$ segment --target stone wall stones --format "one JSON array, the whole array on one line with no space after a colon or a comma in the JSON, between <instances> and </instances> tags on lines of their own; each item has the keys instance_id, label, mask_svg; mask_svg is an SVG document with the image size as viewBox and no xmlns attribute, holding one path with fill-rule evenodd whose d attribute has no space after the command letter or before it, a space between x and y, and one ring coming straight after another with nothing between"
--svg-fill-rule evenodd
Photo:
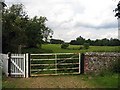
<instances>
[{"instance_id":1,"label":"stone wall stones","mask_svg":"<svg viewBox=\"0 0 120 90\"><path fill-rule=\"evenodd\" d=\"M118 61L120 58L120 53L116 53L112 52L114 53L99 52L87 52L89 53L85 53L84 66L84 72L85 74L94 73L98 74L103 71L112 69L115 63L118 63Z\"/></svg>"}]
</instances>

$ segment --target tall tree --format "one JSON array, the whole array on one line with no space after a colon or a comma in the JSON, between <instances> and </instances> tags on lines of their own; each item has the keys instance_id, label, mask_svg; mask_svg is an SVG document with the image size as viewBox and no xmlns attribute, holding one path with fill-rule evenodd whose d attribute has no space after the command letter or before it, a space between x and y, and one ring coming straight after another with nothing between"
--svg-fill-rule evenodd
<instances>
[{"instance_id":1,"label":"tall tree","mask_svg":"<svg viewBox=\"0 0 120 90\"><path fill-rule=\"evenodd\" d=\"M114 11L116 12L115 17L118 17L118 38L120 41L120 0L117 5L117 9L116 7Z\"/></svg>"},{"instance_id":2,"label":"tall tree","mask_svg":"<svg viewBox=\"0 0 120 90\"><path fill-rule=\"evenodd\" d=\"M3 52L9 52L7 51L16 52L18 48L18 47L20 44L24 44L26 39L24 38L26 37L23 28L21 27L22 25L22 20L23 22L22 18L26 17L26 15L24 11L23 10L23 5L21 4L17 5L13 5L9 8L4 10L3 13L3 28L2 32L3 38L2 37L3 41L3 44L2 42L3 46Z\"/></svg>"},{"instance_id":3,"label":"tall tree","mask_svg":"<svg viewBox=\"0 0 120 90\"><path fill-rule=\"evenodd\" d=\"M29 18L27 14L23 9L24 8L23 4L15 4L17 5L12 5L12 6L4 10L3 15L3 43L2 42L3 46L3 52L6 53L9 51L12 52L16 52L18 51L18 47L21 46L25 46L30 48L33 47L37 47L38 43L41 47L42 41L43 43L43 39L44 37L47 42L47 40L50 35L51 32L52 34L52 30L48 27L47 27L45 23L47 20L47 18L45 17L39 16L41 17L34 16L36 17L30 18ZM44 33L48 32L47 33L47 34Z\"/></svg>"}]
</instances>

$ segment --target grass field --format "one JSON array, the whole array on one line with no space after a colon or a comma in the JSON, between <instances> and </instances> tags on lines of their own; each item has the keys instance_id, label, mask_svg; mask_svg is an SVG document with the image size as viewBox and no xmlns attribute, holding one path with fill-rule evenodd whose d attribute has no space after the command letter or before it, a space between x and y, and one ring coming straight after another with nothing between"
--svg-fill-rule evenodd
<instances>
[{"instance_id":1,"label":"grass field","mask_svg":"<svg viewBox=\"0 0 120 90\"><path fill-rule=\"evenodd\" d=\"M98 76L94 77L96 76L84 75L72 75L56 76L50 76L38 77L22 78L12 78L8 77L10 78L3 77L3 88L117 88L118 86L118 75L116 74L114 74L112 75Z\"/></svg>"},{"instance_id":2,"label":"grass field","mask_svg":"<svg viewBox=\"0 0 120 90\"><path fill-rule=\"evenodd\" d=\"M42 48L46 50L51 50L55 53L71 53L69 52L73 53L84 52L120 52L120 46L90 46L89 49L83 49L79 50L80 46L78 45L71 45L66 49L61 49L61 45L59 44L45 44L41 46L43 47Z\"/></svg>"}]
</instances>

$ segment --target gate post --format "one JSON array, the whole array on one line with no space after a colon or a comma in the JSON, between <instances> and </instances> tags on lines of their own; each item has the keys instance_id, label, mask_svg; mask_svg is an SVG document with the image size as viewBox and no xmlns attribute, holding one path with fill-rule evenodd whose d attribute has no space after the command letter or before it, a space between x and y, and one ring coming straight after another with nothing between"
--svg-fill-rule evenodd
<instances>
[{"instance_id":1,"label":"gate post","mask_svg":"<svg viewBox=\"0 0 120 90\"><path fill-rule=\"evenodd\" d=\"M26 77L27 79L30 75L30 54L28 53L26 53Z\"/></svg>"},{"instance_id":2,"label":"gate post","mask_svg":"<svg viewBox=\"0 0 120 90\"><path fill-rule=\"evenodd\" d=\"M8 76L11 76L11 54L12 53L8 52Z\"/></svg>"},{"instance_id":3,"label":"gate post","mask_svg":"<svg viewBox=\"0 0 120 90\"><path fill-rule=\"evenodd\" d=\"M84 60L85 56L83 52L81 55L81 74L84 74Z\"/></svg>"}]
</instances>

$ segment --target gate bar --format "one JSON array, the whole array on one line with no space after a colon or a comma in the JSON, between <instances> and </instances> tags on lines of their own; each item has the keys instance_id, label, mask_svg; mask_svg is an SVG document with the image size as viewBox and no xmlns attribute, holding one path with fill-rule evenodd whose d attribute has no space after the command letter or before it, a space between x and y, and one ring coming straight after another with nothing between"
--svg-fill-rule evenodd
<instances>
[{"instance_id":1,"label":"gate bar","mask_svg":"<svg viewBox=\"0 0 120 90\"><path fill-rule=\"evenodd\" d=\"M79 52L79 72L80 74L81 66L80 68L81 60L81 56Z\"/></svg>"}]
</instances>

